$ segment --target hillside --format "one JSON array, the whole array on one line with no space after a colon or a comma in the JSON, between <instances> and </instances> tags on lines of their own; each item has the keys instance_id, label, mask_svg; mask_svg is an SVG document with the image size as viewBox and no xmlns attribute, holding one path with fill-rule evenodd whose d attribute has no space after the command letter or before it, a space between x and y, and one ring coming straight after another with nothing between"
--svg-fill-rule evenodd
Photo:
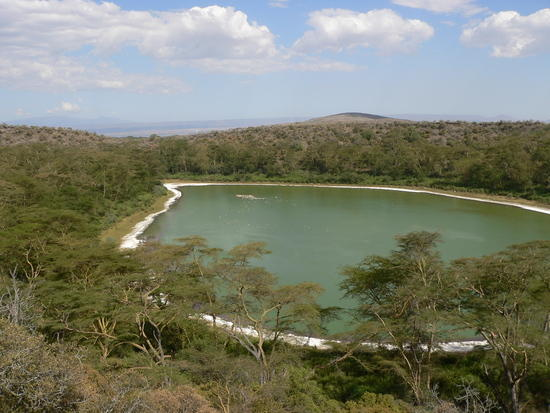
<instances>
[{"instance_id":1,"label":"hillside","mask_svg":"<svg viewBox=\"0 0 550 413\"><path fill-rule=\"evenodd\" d=\"M365 122L382 121L395 121L398 119L372 114L353 112L347 112L315 118L305 122L310 123L325 123L348 122L357 122L361 123Z\"/></svg>"},{"instance_id":2,"label":"hillside","mask_svg":"<svg viewBox=\"0 0 550 413\"><path fill-rule=\"evenodd\" d=\"M30 144L45 144L40 151L53 151L72 152L75 147L78 157L97 148L110 154L121 152L127 154L134 152L133 158L143 158L148 165L150 176L228 180L263 180L313 183L318 182L407 185L484 192L548 201L550 190L549 183L550 125L536 122L505 122L483 123L453 122L426 122L406 123L388 120L359 123L348 122L300 123L218 131L190 136L139 138L112 138L72 129L0 125L0 146L26 146Z\"/></svg>"},{"instance_id":3,"label":"hillside","mask_svg":"<svg viewBox=\"0 0 550 413\"><path fill-rule=\"evenodd\" d=\"M93 133L85 131L67 128L38 126L25 126L0 124L0 146L37 143L47 143L67 145L83 145L98 144L108 142L116 142L115 140Z\"/></svg>"},{"instance_id":4,"label":"hillside","mask_svg":"<svg viewBox=\"0 0 550 413\"><path fill-rule=\"evenodd\" d=\"M379 118L375 115L357 114L358 121L349 121L348 114L328 116L322 122L310 121L286 124L240 128L189 135L176 135L172 137L194 142L204 141L251 142L271 143L284 141L299 142L303 145L324 142L337 142L344 143L359 142L366 136L379 140L390 135L409 135L422 138L430 142L444 145L461 142L495 142L505 136L517 136L533 132L549 130L550 125L539 122L490 122L482 123L455 121L423 122L410 122L389 118ZM34 143L49 143L67 145L122 143L132 141L148 146L162 141L165 137L147 138L114 138L77 129L39 126L23 126L0 124L0 146Z\"/></svg>"},{"instance_id":5,"label":"hillside","mask_svg":"<svg viewBox=\"0 0 550 413\"><path fill-rule=\"evenodd\" d=\"M274 143L284 141L307 146L315 143L330 142L337 142L341 144L352 143L368 145L371 140L380 141L392 136L408 136L407 140L421 139L438 145L452 145L463 142L496 142L506 136L518 136L550 129L549 125L539 122L499 122L483 123L461 122L406 122L388 119L381 122L376 121L356 122L337 121L333 122L306 122L283 125L277 125L218 131L184 137L184 139L195 142L202 141L222 141L246 143L255 142L263 144Z\"/></svg>"}]
</instances>

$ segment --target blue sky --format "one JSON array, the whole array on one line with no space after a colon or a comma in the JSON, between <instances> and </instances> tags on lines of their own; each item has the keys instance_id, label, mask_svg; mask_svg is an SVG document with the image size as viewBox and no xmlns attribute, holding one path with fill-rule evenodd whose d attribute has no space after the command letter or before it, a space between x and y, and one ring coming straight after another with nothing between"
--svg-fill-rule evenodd
<instances>
[{"instance_id":1,"label":"blue sky","mask_svg":"<svg viewBox=\"0 0 550 413\"><path fill-rule=\"evenodd\" d=\"M0 0L0 122L41 116L110 117L133 121L159 121L316 116L349 111L388 114L508 115L515 118L550 120L550 5L547 0L338 0L159 1L127 0L104 2L85 0Z\"/></svg>"}]
</instances>

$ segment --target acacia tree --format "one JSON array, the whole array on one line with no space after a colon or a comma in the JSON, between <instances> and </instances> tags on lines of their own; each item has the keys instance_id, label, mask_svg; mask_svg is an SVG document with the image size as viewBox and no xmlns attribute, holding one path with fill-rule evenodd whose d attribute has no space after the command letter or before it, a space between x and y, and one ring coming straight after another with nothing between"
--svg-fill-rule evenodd
<instances>
[{"instance_id":1,"label":"acacia tree","mask_svg":"<svg viewBox=\"0 0 550 413\"><path fill-rule=\"evenodd\" d=\"M199 277L194 276L195 267L204 260L201 254L211 253L204 244L203 252L197 252L197 243L202 244L200 240L183 245L162 246L154 243L148 243L136 251L136 256L142 263L146 272L122 278L116 286L118 298L123 305L124 310L121 316L128 325L134 320L134 339L130 338L126 342L147 355L158 364L164 364L171 354L180 349L188 339L186 328L191 323L197 323L190 318L196 314L196 306L208 301L212 296L212 286Z\"/></svg>"},{"instance_id":2,"label":"acacia tree","mask_svg":"<svg viewBox=\"0 0 550 413\"><path fill-rule=\"evenodd\" d=\"M319 285L312 283L302 283L297 285L277 287L277 278L263 268L252 265L251 260L256 259L267 253L264 243L257 242L238 246L229 251L228 256L219 262L217 270L224 283L225 295L225 316L230 322L230 327L221 329L250 353L258 363L260 370L260 384L264 384L272 378L272 366L278 342L283 334L300 328L313 329L320 324L320 312L315 300L322 290ZM269 352L266 348L269 343Z\"/></svg>"},{"instance_id":3,"label":"acacia tree","mask_svg":"<svg viewBox=\"0 0 550 413\"><path fill-rule=\"evenodd\" d=\"M214 326L216 323L217 315L222 311L223 305L218 301L216 284L217 285L219 281L214 266L215 262L222 250L218 248L209 247L205 238L199 236L190 236L192 237L179 238L176 241L185 243L185 254L187 257L187 262L186 274L194 279L201 287L202 302L200 304L200 312L210 315Z\"/></svg>"},{"instance_id":4,"label":"acacia tree","mask_svg":"<svg viewBox=\"0 0 550 413\"><path fill-rule=\"evenodd\" d=\"M359 300L356 315L362 323L358 330L366 333L360 334L362 340L374 340L396 349L400 356L400 362L392 365L412 391L416 402L421 404L429 397L431 382L430 366L432 355L448 332L445 326L445 314L450 304L448 287L450 282L441 259L435 248L440 239L439 233L413 232L396 238L398 242L398 248L390 253L389 257L369 256L357 265L345 267L342 274L347 278L340 284L346 295Z\"/></svg>"},{"instance_id":5,"label":"acacia tree","mask_svg":"<svg viewBox=\"0 0 550 413\"><path fill-rule=\"evenodd\" d=\"M486 257L458 260L453 265L460 294L459 320L464 326L474 329L485 338L499 361L508 395L508 400L501 400L502 407L508 412L519 413L521 409L521 383L536 363L542 363L550 374L548 353L550 346L550 241L539 241L510 247L504 251Z\"/></svg>"},{"instance_id":6,"label":"acacia tree","mask_svg":"<svg viewBox=\"0 0 550 413\"><path fill-rule=\"evenodd\" d=\"M162 365L189 340L186 330L198 322L189 318L196 313L195 304L206 302L211 291L194 273L197 260L203 260L199 252L195 258L192 253L195 247L188 245L163 246L153 243L147 243L126 257L111 257L110 266L104 266L105 272L93 271L92 282L84 284L75 278L42 292L55 304L61 324L52 326L91 343L100 349L102 358L108 358L115 350L122 351L129 346L143 353L154 363Z\"/></svg>"}]
</instances>

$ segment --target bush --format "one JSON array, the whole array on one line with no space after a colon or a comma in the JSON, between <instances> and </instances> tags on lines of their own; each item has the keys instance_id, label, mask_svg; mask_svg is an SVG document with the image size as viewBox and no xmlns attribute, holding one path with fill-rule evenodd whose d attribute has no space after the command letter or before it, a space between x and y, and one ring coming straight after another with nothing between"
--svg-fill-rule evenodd
<instances>
[{"instance_id":1,"label":"bush","mask_svg":"<svg viewBox=\"0 0 550 413\"><path fill-rule=\"evenodd\" d=\"M405 403L395 400L392 395L369 393L368 392L363 394L363 395L359 401L348 401L345 405L347 412L352 413L408 413L412 411Z\"/></svg>"},{"instance_id":2,"label":"bush","mask_svg":"<svg viewBox=\"0 0 550 413\"><path fill-rule=\"evenodd\" d=\"M43 412L76 411L79 404L90 398L93 388L86 378L85 369L74 356L58 345L48 345L41 336L32 335L20 327L0 318L0 412Z\"/></svg>"}]
</instances>

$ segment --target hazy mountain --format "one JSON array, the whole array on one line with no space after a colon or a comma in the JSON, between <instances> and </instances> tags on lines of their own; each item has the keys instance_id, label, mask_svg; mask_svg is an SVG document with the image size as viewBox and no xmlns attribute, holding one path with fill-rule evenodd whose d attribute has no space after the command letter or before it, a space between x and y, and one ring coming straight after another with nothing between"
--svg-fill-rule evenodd
<instances>
[{"instance_id":1,"label":"hazy mountain","mask_svg":"<svg viewBox=\"0 0 550 413\"><path fill-rule=\"evenodd\" d=\"M307 118L271 118L192 121L152 122L135 122L106 117L90 119L70 117L52 116L20 119L7 122L7 124L16 125L42 126L76 128L109 136L118 137L133 136L140 137L154 135L164 136L175 135L186 135L216 130L269 125L302 121Z\"/></svg>"},{"instance_id":2,"label":"hazy mountain","mask_svg":"<svg viewBox=\"0 0 550 413\"><path fill-rule=\"evenodd\" d=\"M344 122L362 122L385 121L393 121L399 119L396 119L379 115L365 113L353 112L346 112L322 117L314 118L307 121L313 123L321 123Z\"/></svg>"},{"instance_id":3,"label":"hazy mountain","mask_svg":"<svg viewBox=\"0 0 550 413\"><path fill-rule=\"evenodd\" d=\"M297 122L318 123L349 122L357 122L361 123L397 121L409 120L414 121L437 121L441 120L456 121L492 122L501 120L506 121L512 121L519 120L505 115L490 117L485 117L473 115L415 114L401 114L390 117L373 114L353 112L347 112L310 119L303 117L214 120L192 121L146 122L136 122L107 117L91 118L80 118L72 116L48 116L19 119L5 122L10 125L42 126L72 128L114 137L124 137L128 136L145 137L152 135L166 136L175 135L188 135L217 130L225 130L229 129L280 124Z\"/></svg>"},{"instance_id":4,"label":"hazy mountain","mask_svg":"<svg viewBox=\"0 0 550 413\"><path fill-rule=\"evenodd\" d=\"M106 125L119 124L126 122L126 121L120 119L107 117L91 118L82 118L71 116L57 116L54 115L50 116L25 118L8 121L5 123L12 125L42 126L55 127L75 128L82 129L89 129L95 127L101 127Z\"/></svg>"}]
</instances>

